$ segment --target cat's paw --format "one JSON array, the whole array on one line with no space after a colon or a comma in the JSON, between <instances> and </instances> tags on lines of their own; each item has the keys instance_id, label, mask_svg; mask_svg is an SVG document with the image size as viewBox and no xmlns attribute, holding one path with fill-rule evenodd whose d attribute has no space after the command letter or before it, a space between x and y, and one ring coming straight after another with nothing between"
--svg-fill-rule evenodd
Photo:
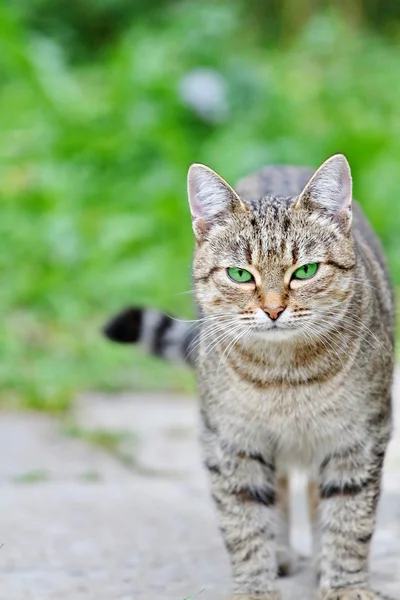
<instances>
[{"instance_id":1,"label":"cat's paw","mask_svg":"<svg viewBox=\"0 0 400 600\"><path fill-rule=\"evenodd\" d=\"M299 554L293 550L289 547L285 546L278 546L277 551L278 577L285 577L296 573L303 568L307 560L305 556Z\"/></svg>"},{"instance_id":2,"label":"cat's paw","mask_svg":"<svg viewBox=\"0 0 400 600\"><path fill-rule=\"evenodd\" d=\"M322 597L322 600L391 600L390 598L377 592L367 589L356 588L358 589L346 589L330 591L330 592Z\"/></svg>"}]
</instances>

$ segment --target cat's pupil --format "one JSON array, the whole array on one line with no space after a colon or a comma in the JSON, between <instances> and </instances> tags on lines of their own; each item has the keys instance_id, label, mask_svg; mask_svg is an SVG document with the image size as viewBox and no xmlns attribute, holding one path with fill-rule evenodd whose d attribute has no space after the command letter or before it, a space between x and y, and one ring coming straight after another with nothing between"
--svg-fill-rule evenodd
<instances>
[{"instance_id":1,"label":"cat's pupil","mask_svg":"<svg viewBox=\"0 0 400 600\"><path fill-rule=\"evenodd\" d=\"M243 271L244 270L240 269L238 271L239 277L242 277Z\"/></svg>"},{"instance_id":2,"label":"cat's pupil","mask_svg":"<svg viewBox=\"0 0 400 600\"><path fill-rule=\"evenodd\" d=\"M307 273L308 271L308 265L306 265L302 268L304 268L304 272Z\"/></svg>"}]
</instances>

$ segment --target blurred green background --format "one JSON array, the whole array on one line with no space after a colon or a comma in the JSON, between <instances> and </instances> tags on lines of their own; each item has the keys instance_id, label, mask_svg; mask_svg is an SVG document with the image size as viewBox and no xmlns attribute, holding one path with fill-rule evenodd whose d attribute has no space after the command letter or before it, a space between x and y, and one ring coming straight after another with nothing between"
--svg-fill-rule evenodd
<instances>
[{"instance_id":1,"label":"blurred green background","mask_svg":"<svg viewBox=\"0 0 400 600\"><path fill-rule=\"evenodd\" d=\"M0 373L3 402L51 410L65 409L76 392L87 389L188 389L192 384L190 374L143 356L140 352L107 343L98 333L106 318L128 304L149 304L185 317L193 315L190 279L192 236L185 191L187 167L194 161L207 163L231 182L266 163L282 162L317 166L332 153L345 152L352 166L356 193L385 244L396 286L400 286L400 2L363 0L327 3L310 0L166 2L135 0L17 0L0 3L0 123L1 183L0 225L1 243L1 305L4 323L1 345Z\"/></svg>"}]
</instances>

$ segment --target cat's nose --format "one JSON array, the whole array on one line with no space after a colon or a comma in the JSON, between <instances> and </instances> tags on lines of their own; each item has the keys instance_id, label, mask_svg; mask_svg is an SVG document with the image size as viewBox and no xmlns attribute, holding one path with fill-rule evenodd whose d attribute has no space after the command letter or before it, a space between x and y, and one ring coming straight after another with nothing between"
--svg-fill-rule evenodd
<instances>
[{"instance_id":1,"label":"cat's nose","mask_svg":"<svg viewBox=\"0 0 400 600\"><path fill-rule=\"evenodd\" d=\"M280 315L285 309L286 308L281 306L275 307L277 306L267 306L262 308L263 311L273 320L277 320Z\"/></svg>"}]
</instances>

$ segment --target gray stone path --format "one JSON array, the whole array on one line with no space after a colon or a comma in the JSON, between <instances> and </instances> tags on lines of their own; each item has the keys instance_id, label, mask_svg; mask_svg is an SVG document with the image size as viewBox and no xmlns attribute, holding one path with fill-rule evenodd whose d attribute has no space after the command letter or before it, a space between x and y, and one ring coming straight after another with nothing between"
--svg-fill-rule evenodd
<instances>
[{"instance_id":1,"label":"gray stone path","mask_svg":"<svg viewBox=\"0 0 400 600\"><path fill-rule=\"evenodd\" d=\"M182 600L197 593L200 600L223 600L229 591L229 570L217 527L196 445L196 407L193 399L124 395L117 397L86 396L77 402L74 419L82 438L88 438L82 432L89 430L123 432L109 452L82 439L67 437L63 424L52 417L0 412L0 524L0 600ZM397 430L388 455L378 529L375 537L372 563L376 587L400 600L400 388L398 384L396 395ZM309 541L302 490L302 479L294 481L294 545L307 553ZM295 577L281 582L285 600L311 600L314 596L309 572L305 570Z\"/></svg>"}]
</instances>

